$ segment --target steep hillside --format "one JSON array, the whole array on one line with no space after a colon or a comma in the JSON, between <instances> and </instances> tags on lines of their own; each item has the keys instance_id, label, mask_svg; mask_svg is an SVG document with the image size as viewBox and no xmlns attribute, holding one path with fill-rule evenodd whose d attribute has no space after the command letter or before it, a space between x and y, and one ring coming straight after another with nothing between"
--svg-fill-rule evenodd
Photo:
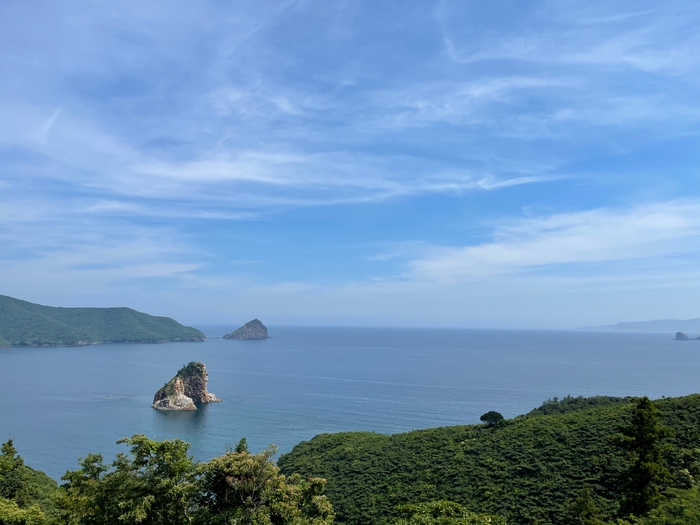
<instances>
[{"instance_id":1,"label":"steep hillside","mask_svg":"<svg viewBox=\"0 0 700 525\"><path fill-rule=\"evenodd\" d=\"M0 346L40 346L77 345L97 343L155 343L173 341L204 341L204 334L197 329L183 326L171 318L151 316L128 308L65 308L44 306L0 295Z\"/></svg>"},{"instance_id":2,"label":"steep hillside","mask_svg":"<svg viewBox=\"0 0 700 525\"><path fill-rule=\"evenodd\" d=\"M596 504L606 519L613 519L619 507L619 491L628 460L613 438L630 417L632 406L629 400L614 398L567 398L561 401L551 400L530 414L494 426L476 425L438 428L393 435L359 432L320 435L307 442L302 442L278 461L283 472L322 477L328 479L327 494L333 505L339 524L387 523L396 513L396 505L445 499L457 502L474 511L505 516L509 524L550 523L568 523L566 510L586 486L591 489ZM676 430L668 460L672 471L682 487L684 477L700 475L700 394L686 397L660 400L654 403L661 410L664 423Z\"/></svg>"}]
</instances>

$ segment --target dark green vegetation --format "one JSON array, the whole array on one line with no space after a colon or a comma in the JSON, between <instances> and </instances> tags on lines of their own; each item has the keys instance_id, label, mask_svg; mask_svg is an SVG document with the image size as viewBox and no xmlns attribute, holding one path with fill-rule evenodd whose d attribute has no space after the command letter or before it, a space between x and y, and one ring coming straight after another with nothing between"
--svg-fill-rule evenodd
<instances>
[{"instance_id":1,"label":"dark green vegetation","mask_svg":"<svg viewBox=\"0 0 700 525\"><path fill-rule=\"evenodd\" d=\"M400 518L399 505L446 500L458 503L471 512L501 516L510 524L595 524L626 517L628 512L641 512L645 508L630 506L630 499L637 494L645 501L661 505L646 516L641 523L673 523L670 512L687 513L684 523L696 523L689 516L698 514L698 496L695 480L700 474L700 395L660 400L647 404L639 400L603 397L551 400L529 414L492 425L473 425L422 430L390 436L364 432L319 435L310 441L299 444L279 461L282 472L327 478L327 493L336 513L336 522L343 524L389 523ZM671 496L655 502L657 491Z\"/></svg>"},{"instance_id":2,"label":"dark green vegetation","mask_svg":"<svg viewBox=\"0 0 700 525\"><path fill-rule=\"evenodd\" d=\"M189 445L177 439L159 442L151 440L142 435L118 441L131 447L129 454L119 454L111 464L105 464L101 454L89 454L80 461L80 469L66 473L62 479L66 482L59 488L53 487L51 498L55 505L42 507L31 500L21 500L15 488L0 497L0 525L182 525L186 524L203 525L233 524L250 525L330 525L333 520L333 509L323 493L325 480L281 475L272 460L274 447L255 456L248 452L244 441L221 456L204 463L196 463L188 454ZM22 460L12 453L15 462ZM16 482L6 484L14 487Z\"/></svg>"},{"instance_id":3,"label":"dark green vegetation","mask_svg":"<svg viewBox=\"0 0 700 525\"><path fill-rule=\"evenodd\" d=\"M593 408L600 408L606 406L626 404L630 402L630 398L623 398L607 396L581 397L566 396L560 399L556 397L547 400L541 406L530 411L526 416L544 415L559 414L579 410L583 410Z\"/></svg>"},{"instance_id":4,"label":"dark green vegetation","mask_svg":"<svg viewBox=\"0 0 700 525\"><path fill-rule=\"evenodd\" d=\"M198 376L206 373L205 365L201 362L196 362L192 361L180 368L177 373L175 377L188 378L194 376Z\"/></svg>"},{"instance_id":5,"label":"dark green vegetation","mask_svg":"<svg viewBox=\"0 0 700 525\"><path fill-rule=\"evenodd\" d=\"M498 412L494 411L490 411L480 416L480 421L481 421L489 426L493 426L497 425L503 421L504 421L504 417Z\"/></svg>"},{"instance_id":6,"label":"dark green vegetation","mask_svg":"<svg viewBox=\"0 0 700 525\"><path fill-rule=\"evenodd\" d=\"M65 473L61 487L25 466L10 441L3 446L0 458L0 525L234 524L247 525L330 525L335 516L338 524L435 525L700 525L700 395L651 401L646 398L554 398L529 414L502 421L496 412L486 413L485 424L423 430L390 436L368 433L322 435L301 444L280 459L280 469L273 463L274 447L254 456L248 452L245 439L221 456L199 464L187 455L189 445L179 440L157 442L140 435L119 441L131 447L129 454L119 454L113 463L105 463L101 454L90 454L80 461L80 470ZM178 374L194 373L193 367L184 367Z\"/></svg>"},{"instance_id":7,"label":"dark green vegetation","mask_svg":"<svg viewBox=\"0 0 700 525\"><path fill-rule=\"evenodd\" d=\"M503 517L475 513L456 503L448 501L434 501L434 502L411 504L405 504L398 507L396 512L401 516L391 523L393 525L507 525Z\"/></svg>"},{"instance_id":8,"label":"dark green vegetation","mask_svg":"<svg viewBox=\"0 0 700 525\"><path fill-rule=\"evenodd\" d=\"M622 428L621 444L627 451L633 463L627 474L627 478L621 488L623 496L621 508L622 514L639 516L648 512L659 505L661 498L661 491L664 486L668 486L673 481L670 472L665 466L663 454L671 451L671 445L663 442L664 438L673 436L673 430L662 425L659 420L660 412L646 397L637 401L631 422Z\"/></svg>"},{"instance_id":9,"label":"dark green vegetation","mask_svg":"<svg viewBox=\"0 0 700 525\"><path fill-rule=\"evenodd\" d=\"M128 308L64 308L43 306L0 295L0 346L37 346L80 345L98 343L156 343L172 341L202 341L206 337L199 330L181 325L171 318L151 316Z\"/></svg>"},{"instance_id":10,"label":"dark green vegetation","mask_svg":"<svg viewBox=\"0 0 700 525\"><path fill-rule=\"evenodd\" d=\"M32 522L31 519L41 519L47 514L55 513L55 508L51 497L57 492L57 484L42 472L32 469L26 465L15 449L13 441L10 440L2 444L0 452L0 524Z\"/></svg>"}]
</instances>

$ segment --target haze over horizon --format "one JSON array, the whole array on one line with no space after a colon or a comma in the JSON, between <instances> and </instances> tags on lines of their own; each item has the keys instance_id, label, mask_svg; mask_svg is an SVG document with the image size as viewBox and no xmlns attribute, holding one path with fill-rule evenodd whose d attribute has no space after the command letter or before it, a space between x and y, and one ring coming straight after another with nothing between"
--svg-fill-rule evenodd
<instances>
[{"instance_id":1,"label":"haze over horizon","mask_svg":"<svg viewBox=\"0 0 700 525\"><path fill-rule=\"evenodd\" d=\"M700 214L699 156L700 11L695 2L488 2L387 3L314 1L215 3L125 1L111 5L45 2L0 4L0 294L51 306L125 306L189 324L228 324L257 317L269 324L521 328L572 328L633 321L698 318Z\"/></svg>"}]
</instances>

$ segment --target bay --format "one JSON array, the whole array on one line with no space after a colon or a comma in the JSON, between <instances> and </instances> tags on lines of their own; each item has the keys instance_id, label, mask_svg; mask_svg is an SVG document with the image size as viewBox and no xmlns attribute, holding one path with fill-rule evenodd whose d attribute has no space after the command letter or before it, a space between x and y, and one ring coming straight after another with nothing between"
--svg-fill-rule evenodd
<instances>
[{"instance_id":1,"label":"bay","mask_svg":"<svg viewBox=\"0 0 700 525\"><path fill-rule=\"evenodd\" d=\"M84 347L0 349L0 441L11 437L28 464L58 479L68 469L77 469L77 459L89 452L103 452L108 459L125 447L114 444L120 438L140 432L154 439L179 438L191 443L194 457L204 460L220 454L244 436L253 452L275 443L282 453L320 433L361 430L390 433L437 426L478 423L480 414L495 409L508 418L527 412L550 397L570 395L647 395L653 398L685 395L700 391L700 341L676 342L666 333L629 333L362 328L270 327L271 339L260 341L236 341L210 339L202 343L172 343L157 345L99 345ZM161 412L149 408L154 394L183 365L190 361L205 361L210 374L209 390L225 400L193 412ZM201 327L209 337L221 336L234 327Z\"/></svg>"}]
</instances>

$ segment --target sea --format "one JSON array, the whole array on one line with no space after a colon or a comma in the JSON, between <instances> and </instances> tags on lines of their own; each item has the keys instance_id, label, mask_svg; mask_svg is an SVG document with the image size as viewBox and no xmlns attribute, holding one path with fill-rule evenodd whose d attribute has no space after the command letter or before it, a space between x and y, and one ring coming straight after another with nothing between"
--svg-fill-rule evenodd
<instances>
[{"instance_id":1,"label":"sea","mask_svg":"<svg viewBox=\"0 0 700 525\"><path fill-rule=\"evenodd\" d=\"M66 471L78 469L78 459L90 452L102 452L108 461L127 447L115 444L118 439L140 433L157 440L179 438L191 444L190 453L200 461L222 454L245 436L252 452L276 445L280 453L289 452L294 445L322 433L364 431L390 434L424 428L479 423L479 416L492 409L510 418L527 412L553 397L592 395L668 397L700 392L700 341L672 341L673 334L661 333L300 327L270 327L271 339L252 341L223 340L219 338L235 327L203 326L202 330L211 338L202 343L110 344L78 347L0 348L0 441L11 438L27 464L59 480ZM162 412L150 408L155 392L189 361L204 361L209 371L209 390L225 400L191 412Z\"/></svg>"}]
</instances>

